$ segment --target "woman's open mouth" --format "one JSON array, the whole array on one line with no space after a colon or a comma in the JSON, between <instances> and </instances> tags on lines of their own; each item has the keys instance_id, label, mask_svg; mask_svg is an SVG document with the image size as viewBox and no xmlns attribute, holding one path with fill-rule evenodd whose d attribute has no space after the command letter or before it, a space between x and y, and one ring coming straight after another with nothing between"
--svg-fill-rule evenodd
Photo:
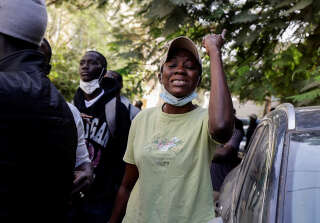
<instances>
[{"instance_id":1,"label":"woman's open mouth","mask_svg":"<svg viewBox=\"0 0 320 223\"><path fill-rule=\"evenodd\" d=\"M187 82L184 80L173 80L172 82L173 86L178 86L176 87L185 86Z\"/></svg>"}]
</instances>

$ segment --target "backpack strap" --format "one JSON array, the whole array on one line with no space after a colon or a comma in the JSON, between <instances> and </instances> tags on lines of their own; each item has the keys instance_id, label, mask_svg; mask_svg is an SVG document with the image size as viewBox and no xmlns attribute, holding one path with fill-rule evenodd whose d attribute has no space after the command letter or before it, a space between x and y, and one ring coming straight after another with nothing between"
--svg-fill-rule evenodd
<instances>
[{"instance_id":1,"label":"backpack strap","mask_svg":"<svg viewBox=\"0 0 320 223\"><path fill-rule=\"evenodd\" d=\"M114 98L109 101L105 106L105 111L106 119L108 126L108 128L110 131L111 136L113 137L115 136L116 128L116 104L117 100L115 96Z\"/></svg>"}]
</instances>

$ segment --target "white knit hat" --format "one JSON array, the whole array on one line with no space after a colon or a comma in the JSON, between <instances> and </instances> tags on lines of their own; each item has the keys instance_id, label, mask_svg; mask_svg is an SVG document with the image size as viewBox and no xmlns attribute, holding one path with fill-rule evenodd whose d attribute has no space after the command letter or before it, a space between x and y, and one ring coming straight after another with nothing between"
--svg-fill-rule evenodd
<instances>
[{"instance_id":1,"label":"white knit hat","mask_svg":"<svg viewBox=\"0 0 320 223\"><path fill-rule=\"evenodd\" d=\"M0 33L35 44L35 45L39 45L44 35L46 29L47 23L47 13L46 9L45 0L0 0Z\"/></svg>"}]
</instances>

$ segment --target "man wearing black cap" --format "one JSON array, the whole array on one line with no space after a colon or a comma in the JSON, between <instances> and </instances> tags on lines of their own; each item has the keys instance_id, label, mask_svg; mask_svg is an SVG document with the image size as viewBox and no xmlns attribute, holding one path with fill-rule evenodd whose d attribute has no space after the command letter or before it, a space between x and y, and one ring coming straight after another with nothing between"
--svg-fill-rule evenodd
<instances>
[{"instance_id":1,"label":"man wearing black cap","mask_svg":"<svg viewBox=\"0 0 320 223\"><path fill-rule=\"evenodd\" d=\"M108 77L112 78L116 80L117 80L120 85L121 88L120 89L117 96L124 105L125 105L129 112L130 116L130 117L131 122L140 111L141 107L140 109L132 104L131 103L129 99L123 95L121 95L121 90L123 87L123 80L122 76L118 72L110 70L108 70L105 76Z\"/></svg>"},{"instance_id":2,"label":"man wearing black cap","mask_svg":"<svg viewBox=\"0 0 320 223\"><path fill-rule=\"evenodd\" d=\"M131 124L129 112L125 106L116 97L120 89L120 85L114 78L104 77L107 67L107 62L104 56L100 53L96 51L87 51L79 63L80 85L74 98L74 103L81 113L85 124L85 137L87 141L87 146L94 171L95 178L91 186L89 191L85 191L83 199L73 204L73 209L70 214L73 222L106 222L110 217L116 195L121 182L124 171L124 163L122 160L126 147L129 129Z\"/></svg>"},{"instance_id":3,"label":"man wearing black cap","mask_svg":"<svg viewBox=\"0 0 320 223\"><path fill-rule=\"evenodd\" d=\"M72 187L73 173L75 162L75 153L77 145L77 132L71 111L63 98L45 75L43 64L45 63L43 54L39 53L38 49L46 29L47 19L45 0L30 0L26 1L16 0L1 0L0 5L0 133L0 170L1 174L0 189L0 222L18 222L19 218L27 222L65 222L68 203Z\"/></svg>"}]
</instances>

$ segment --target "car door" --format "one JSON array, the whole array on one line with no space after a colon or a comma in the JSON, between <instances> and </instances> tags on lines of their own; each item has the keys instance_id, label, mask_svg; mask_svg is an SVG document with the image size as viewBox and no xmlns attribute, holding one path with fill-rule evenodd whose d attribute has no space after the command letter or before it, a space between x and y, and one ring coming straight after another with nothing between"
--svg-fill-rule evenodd
<instances>
[{"instance_id":1,"label":"car door","mask_svg":"<svg viewBox=\"0 0 320 223\"><path fill-rule=\"evenodd\" d=\"M263 202L264 202L265 190L268 172L267 169L267 150L269 149L270 141L270 135L271 127L269 122L266 120L259 125L251 142L248 153L243 161L240 173L239 174L238 191L235 193L239 195L236 201L235 199L234 219L236 223L260 223L262 218Z\"/></svg>"}]
</instances>

